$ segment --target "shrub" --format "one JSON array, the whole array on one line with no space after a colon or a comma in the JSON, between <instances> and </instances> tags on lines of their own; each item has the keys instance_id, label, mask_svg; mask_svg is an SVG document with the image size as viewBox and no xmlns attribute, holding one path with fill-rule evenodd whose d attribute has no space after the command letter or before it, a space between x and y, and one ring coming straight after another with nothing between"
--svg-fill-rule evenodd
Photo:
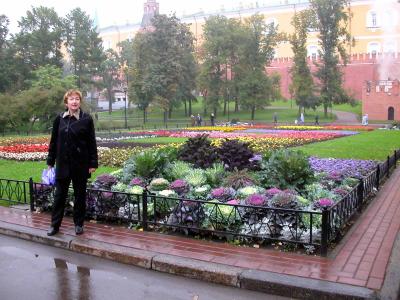
<instances>
[{"instance_id":1,"label":"shrub","mask_svg":"<svg viewBox=\"0 0 400 300\"><path fill-rule=\"evenodd\" d=\"M136 174L144 178L149 179L156 176L160 174L168 160L168 155L162 151L158 150L148 150L140 153L135 156L134 161L136 168Z\"/></svg>"},{"instance_id":2,"label":"shrub","mask_svg":"<svg viewBox=\"0 0 400 300\"><path fill-rule=\"evenodd\" d=\"M196 168L208 168L212 166L216 161L218 157L217 154L217 149L212 145L210 140L209 140L207 135L200 135L200 136L188 139L188 140L181 148L178 155L179 159L193 164Z\"/></svg>"},{"instance_id":3,"label":"shrub","mask_svg":"<svg viewBox=\"0 0 400 300\"><path fill-rule=\"evenodd\" d=\"M249 148L249 144L235 140L234 139L230 140L226 139L222 144L218 150L219 159L223 162L227 170L231 171L237 169L237 170L248 169L255 169L258 164L258 161L251 161L254 155L253 151Z\"/></svg>"},{"instance_id":4,"label":"shrub","mask_svg":"<svg viewBox=\"0 0 400 300\"><path fill-rule=\"evenodd\" d=\"M313 172L310 166L310 164L306 156L301 151L287 150L276 150L271 156L268 162L267 168L264 172L264 179L269 186L276 186L282 189L291 188L298 190L302 190L306 184L313 182Z\"/></svg>"},{"instance_id":5,"label":"shrub","mask_svg":"<svg viewBox=\"0 0 400 300\"><path fill-rule=\"evenodd\" d=\"M122 179L121 179L123 183L128 184L135 176L136 171L135 162L135 155L132 155L124 164L123 170Z\"/></svg>"}]
</instances>

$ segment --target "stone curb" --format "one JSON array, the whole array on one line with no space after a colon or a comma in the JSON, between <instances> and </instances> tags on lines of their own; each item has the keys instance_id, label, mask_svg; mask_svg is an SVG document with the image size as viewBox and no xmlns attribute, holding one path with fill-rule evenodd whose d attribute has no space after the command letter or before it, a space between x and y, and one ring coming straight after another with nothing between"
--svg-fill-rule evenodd
<instances>
[{"instance_id":1,"label":"stone curb","mask_svg":"<svg viewBox=\"0 0 400 300\"><path fill-rule=\"evenodd\" d=\"M376 299L376 295L374 291L366 288L343 284L314 279L304 278L301 277L254 270L245 270L240 276L240 280L241 288L252 290L256 290L261 292L283 296L302 299L347 299Z\"/></svg>"},{"instance_id":2,"label":"stone curb","mask_svg":"<svg viewBox=\"0 0 400 300\"><path fill-rule=\"evenodd\" d=\"M82 253L96 256L118 262L163 272L229 286L278 295L306 299L376 299L375 292L366 288L324 281L274 273L270 272L247 269L182 257L142 250L86 239L82 237L63 235L48 237L46 231L0 221L0 234L6 235Z\"/></svg>"},{"instance_id":3,"label":"stone curb","mask_svg":"<svg viewBox=\"0 0 400 300\"><path fill-rule=\"evenodd\" d=\"M201 280L214 283L221 284L229 286L240 287L239 278L239 274L244 270L240 268L214 263L206 262L194 259L184 258L166 254L161 254L154 257L152 263L152 269L158 271L177 275Z\"/></svg>"}]
</instances>

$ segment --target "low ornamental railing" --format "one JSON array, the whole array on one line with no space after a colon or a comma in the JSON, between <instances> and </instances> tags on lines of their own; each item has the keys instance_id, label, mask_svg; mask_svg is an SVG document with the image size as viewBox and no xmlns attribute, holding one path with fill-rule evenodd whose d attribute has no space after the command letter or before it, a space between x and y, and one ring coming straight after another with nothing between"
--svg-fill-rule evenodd
<instances>
[{"instance_id":1,"label":"low ornamental railing","mask_svg":"<svg viewBox=\"0 0 400 300\"><path fill-rule=\"evenodd\" d=\"M236 238L248 238L266 241L274 241L319 247L322 256L327 255L329 245L340 236L353 216L358 213L370 198L371 194L379 188L383 180L388 177L400 158L400 149L383 162L377 165L376 169L363 179L346 195L339 201L332 206L318 211L307 211L292 209L222 203L212 201L165 197L155 195L145 191L141 194L134 194L88 188L87 193L87 217L98 220L115 221L141 226L146 230L164 227L189 234L207 234ZM32 179L24 181L0 179L0 200L6 201L12 204L30 204L31 210L39 209L45 211L50 211L54 198L54 187L38 183L34 183ZM73 194L70 192L67 201L66 213L72 213Z\"/></svg>"}]
</instances>

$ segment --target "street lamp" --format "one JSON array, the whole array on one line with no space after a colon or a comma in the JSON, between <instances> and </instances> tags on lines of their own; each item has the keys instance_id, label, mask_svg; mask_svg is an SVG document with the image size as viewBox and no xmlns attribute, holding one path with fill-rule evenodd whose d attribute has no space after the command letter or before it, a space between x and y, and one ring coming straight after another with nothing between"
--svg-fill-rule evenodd
<instances>
[{"instance_id":1,"label":"street lamp","mask_svg":"<svg viewBox=\"0 0 400 300\"><path fill-rule=\"evenodd\" d=\"M124 99L124 112L125 128L126 130L128 126L127 125L127 87L124 87L123 90L125 98Z\"/></svg>"}]
</instances>

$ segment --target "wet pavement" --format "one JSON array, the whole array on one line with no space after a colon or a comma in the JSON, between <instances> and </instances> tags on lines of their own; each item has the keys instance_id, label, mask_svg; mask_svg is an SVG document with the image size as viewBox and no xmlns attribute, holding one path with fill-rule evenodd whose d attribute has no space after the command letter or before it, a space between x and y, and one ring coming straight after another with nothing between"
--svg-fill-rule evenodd
<instances>
[{"instance_id":1,"label":"wet pavement","mask_svg":"<svg viewBox=\"0 0 400 300\"><path fill-rule=\"evenodd\" d=\"M227 299L290 299L287 298L223 286L147 270L114 262L53 247L0 235L0 299L39 299L43 300L50 299L57 299L61 300L70 299L160 299L164 300L171 299L193 300L214 299L222 300Z\"/></svg>"}]
</instances>

